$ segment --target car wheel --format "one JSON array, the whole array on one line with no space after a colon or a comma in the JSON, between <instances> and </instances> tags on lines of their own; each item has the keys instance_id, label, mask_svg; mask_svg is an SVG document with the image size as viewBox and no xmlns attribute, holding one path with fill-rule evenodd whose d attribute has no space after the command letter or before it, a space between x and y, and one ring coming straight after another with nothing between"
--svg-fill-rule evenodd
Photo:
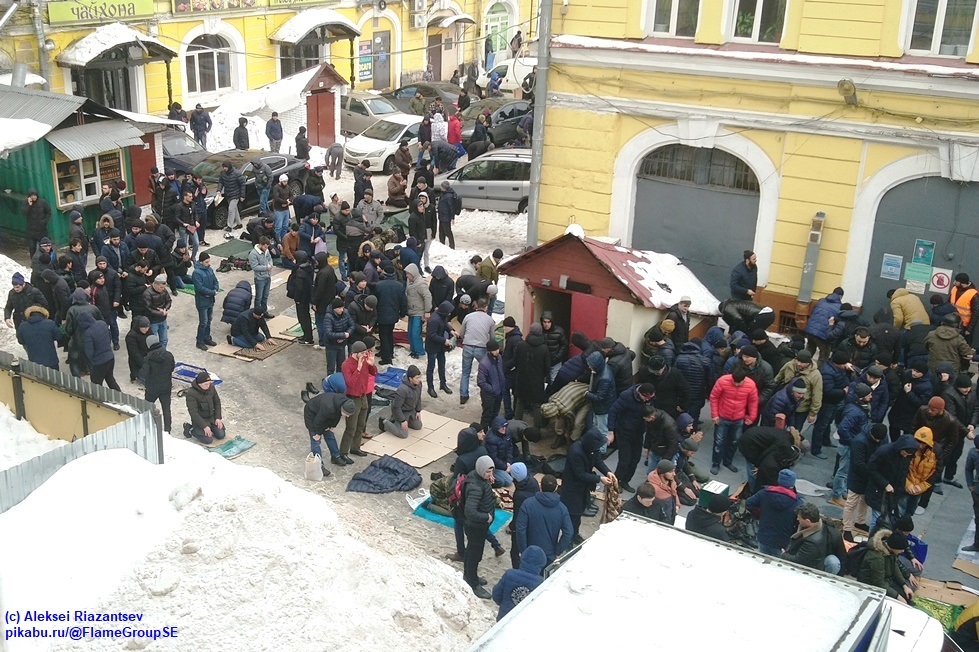
<instances>
[{"instance_id":1,"label":"car wheel","mask_svg":"<svg viewBox=\"0 0 979 652\"><path fill-rule=\"evenodd\" d=\"M523 213L527 211L528 207L528 200L526 199L522 199L518 205L518 213Z\"/></svg>"},{"instance_id":2,"label":"car wheel","mask_svg":"<svg viewBox=\"0 0 979 652\"><path fill-rule=\"evenodd\" d=\"M382 172L387 175L391 175L394 174L396 166L394 160L394 156L392 155L385 160L383 165Z\"/></svg>"},{"instance_id":3,"label":"car wheel","mask_svg":"<svg viewBox=\"0 0 979 652\"><path fill-rule=\"evenodd\" d=\"M302 182L298 179L293 179L289 181L288 185L294 196L298 196L304 194L304 186Z\"/></svg>"},{"instance_id":4,"label":"car wheel","mask_svg":"<svg viewBox=\"0 0 979 652\"><path fill-rule=\"evenodd\" d=\"M212 227L218 229L222 229L226 227L228 223L228 206L222 202L223 203L215 208L212 215Z\"/></svg>"}]
</instances>

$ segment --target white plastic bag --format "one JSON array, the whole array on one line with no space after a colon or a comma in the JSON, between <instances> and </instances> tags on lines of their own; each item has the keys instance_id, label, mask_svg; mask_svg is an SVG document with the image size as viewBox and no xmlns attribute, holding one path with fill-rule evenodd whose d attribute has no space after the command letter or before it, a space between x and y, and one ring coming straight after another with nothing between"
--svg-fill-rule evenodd
<instances>
[{"instance_id":1,"label":"white plastic bag","mask_svg":"<svg viewBox=\"0 0 979 652\"><path fill-rule=\"evenodd\" d=\"M411 509L413 512L420 505L430 498L429 490L421 486L415 494L405 494L405 498Z\"/></svg>"},{"instance_id":2,"label":"white plastic bag","mask_svg":"<svg viewBox=\"0 0 979 652\"><path fill-rule=\"evenodd\" d=\"M322 458L318 455L314 455L310 452L305 460L305 476L308 481L321 481L324 477L322 465Z\"/></svg>"}]
</instances>

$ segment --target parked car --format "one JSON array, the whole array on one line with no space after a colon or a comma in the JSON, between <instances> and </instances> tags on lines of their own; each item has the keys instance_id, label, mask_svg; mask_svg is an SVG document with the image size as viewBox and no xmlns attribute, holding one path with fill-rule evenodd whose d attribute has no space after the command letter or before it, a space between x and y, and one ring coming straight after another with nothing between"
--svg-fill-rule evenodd
<instances>
[{"instance_id":1,"label":"parked car","mask_svg":"<svg viewBox=\"0 0 979 652\"><path fill-rule=\"evenodd\" d=\"M402 139L407 140L413 157L417 157L419 146L418 142L420 125L422 120L421 116L398 113L391 115L367 128L364 132L347 141L344 150L344 162L352 167L367 159L373 172L381 171L385 174L393 174L396 168L394 160L394 155Z\"/></svg>"},{"instance_id":2,"label":"parked car","mask_svg":"<svg viewBox=\"0 0 979 652\"><path fill-rule=\"evenodd\" d=\"M517 134L517 127L520 121L532 108L528 100L518 100L504 97L484 99L475 102L459 114L462 122L462 142L466 147L470 142L478 116L486 109L490 110L490 125L488 132L490 141L498 145L502 145L514 139Z\"/></svg>"},{"instance_id":3,"label":"parked car","mask_svg":"<svg viewBox=\"0 0 979 652\"><path fill-rule=\"evenodd\" d=\"M507 148L490 151L457 169L437 176L435 180L435 187L439 188L442 181L448 181L462 199L464 208L492 210L507 212L523 212L527 209L530 185L531 150L524 148Z\"/></svg>"},{"instance_id":4,"label":"parked car","mask_svg":"<svg viewBox=\"0 0 979 652\"><path fill-rule=\"evenodd\" d=\"M437 97L441 97L447 115L453 115L457 110L457 102L461 88L449 82L417 82L383 94L382 97L387 99L405 113L411 113L410 102L415 95L417 91L421 91L427 107Z\"/></svg>"},{"instance_id":5,"label":"parked car","mask_svg":"<svg viewBox=\"0 0 979 652\"><path fill-rule=\"evenodd\" d=\"M537 63L537 57L522 56L500 62L488 71L482 71L476 82L480 97L484 96L492 73L496 72L501 78L500 88L504 95L512 96L515 89L520 88L525 77L532 72Z\"/></svg>"},{"instance_id":6,"label":"parked car","mask_svg":"<svg viewBox=\"0 0 979 652\"><path fill-rule=\"evenodd\" d=\"M208 186L208 216L209 228L223 228L227 226L228 210L228 201L223 201L215 208L213 201L218 189L218 185L223 163L228 160L242 173L246 180L245 197L238 205L241 216L257 211L259 203L258 193L255 188L252 160L259 158L270 166L275 181L283 173L288 175L290 187L296 195L303 194L307 177L310 173L306 161L287 154L265 152L261 150L228 150L223 152L211 154L195 166L193 171L199 173Z\"/></svg>"},{"instance_id":7,"label":"parked car","mask_svg":"<svg viewBox=\"0 0 979 652\"><path fill-rule=\"evenodd\" d=\"M386 99L377 94L359 91L353 91L341 97L341 132L345 135L355 135L359 134L372 125L387 116L399 112L399 109Z\"/></svg>"},{"instance_id":8,"label":"parked car","mask_svg":"<svg viewBox=\"0 0 979 652\"><path fill-rule=\"evenodd\" d=\"M202 146L189 134L181 128L167 128L162 133L162 141L164 169L174 169L179 175L191 171L198 163L212 154Z\"/></svg>"}]
</instances>

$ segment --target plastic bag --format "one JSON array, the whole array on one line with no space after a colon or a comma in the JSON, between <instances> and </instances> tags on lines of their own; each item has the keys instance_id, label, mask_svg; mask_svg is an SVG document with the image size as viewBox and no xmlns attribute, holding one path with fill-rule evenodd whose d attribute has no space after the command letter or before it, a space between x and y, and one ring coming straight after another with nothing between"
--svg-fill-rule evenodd
<instances>
[{"instance_id":1,"label":"plastic bag","mask_svg":"<svg viewBox=\"0 0 979 652\"><path fill-rule=\"evenodd\" d=\"M310 452L305 460L305 476L308 481L321 481L324 477L322 465L322 458L318 455L314 455Z\"/></svg>"}]
</instances>

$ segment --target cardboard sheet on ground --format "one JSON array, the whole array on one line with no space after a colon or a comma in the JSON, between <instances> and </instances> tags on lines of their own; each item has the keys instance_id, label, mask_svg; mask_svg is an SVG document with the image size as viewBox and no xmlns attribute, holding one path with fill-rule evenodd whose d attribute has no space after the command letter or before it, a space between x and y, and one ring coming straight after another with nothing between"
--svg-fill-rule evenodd
<instances>
[{"instance_id":1,"label":"cardboard sheet on ground","mask_svg":"<svg viewBox=\"0 0 979 652\"><path fill-rule=\"evenodd\" d=\"M817 485L809 481L802 479L797 479L796 484L796 490L803 495L815 497L820 497L831 490L823 486Z\"/></svg>"},{"instance_id":2,"label":"cardboard sheet on ground","mask_svg":"<svg viewBox=\"0 0 979 652\"><path fill-rule=\"evenodd\" d=\"M425 411L421 414L423 429L416 431L409 431L409 438L403 439L386 432L376 435L361 446L363 451L380 456L387 454L401 460L416 468L421 468L453 452L456 444L458 432L469 424Z\"/></svg>"},{"instance_id":3,"label":"cardboard sheet on ground","mask_svg":"<svg viewBox=\"0 0 979 652\"><path fill-rule=\"evenodd\" d=\"M278 315L267 322L268 327L274 338L280 339L284 339L292 341L298 338L302 331L300 326L298 335L288 332L294 327L299 327L298 319L291 317L282 315Z\"/></svg>"},{"instance_id":4,"label":"cardboard sheet on ground","mask_svg":"<svg viewBox=\"0 0 979 652\"><path fill-rule=\"evenodd\" d=\"M287 270L276 274L271 277L270 288L274 288L282 284L286 283L291 272Z\"/></svg>"},{"instance_id":5,"label":"cardboard sheet on ground","mask_svg":"<svg viewBox=\"0 0 979 652\"><path fill-rule=\"evenodd\" d=\"M208 348L207 352L233 358L247 362L253 361L252 359L244 356L237 355L237 353L240 349L240 347L230 344L225 341L220 343L213 347Z\"/></svg>"},{"instance_id":6,"label":"cardboard sheet on ground","mask_svg":"<svg viewBox=\"0 0 979 652\"><path fill-rule=\"evenodd\" d=\"M204 447L211 452L219 454L227 459L232 459L241 455L256 444L239 436L237 436L232 439L218 444L208 446L204 444Z\"/></svg>"},{"instance_id":7,"label":"cardboard sheet on ground","mask_svg":"<svg viewBox=\"0 0 979 652\"><path fill-rule=\"evenodd\" d=\"M969 552L962 551L962 548L972 545L975 539L976 525L975 519L972 519L965 531L959 545L956 558L952 565L952 567L979 579L979 553Z\"/></svg>"}]
</instances>

